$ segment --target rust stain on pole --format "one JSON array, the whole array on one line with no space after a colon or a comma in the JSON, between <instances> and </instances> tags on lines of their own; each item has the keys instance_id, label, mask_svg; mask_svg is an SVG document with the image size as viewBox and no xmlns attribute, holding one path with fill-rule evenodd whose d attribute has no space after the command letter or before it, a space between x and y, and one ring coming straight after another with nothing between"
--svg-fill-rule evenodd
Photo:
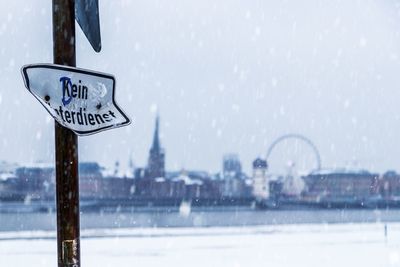
<instances>
[{"instance_id":1,"label":"rust stain on pole","mask_svg":"<svg viewBox=\"0 0 400 267\"><path fill-rule=\"evenodd\" d=\"M55 122L56 171L56 196L57 218L57 230L58 266L69 266L80 267L80 249L79 194L78 163L78 141L75 133ZM53 49L54 63L62 65L76 66L75 39L75 0L53 0Z\"/></svg>"}]
</instances>

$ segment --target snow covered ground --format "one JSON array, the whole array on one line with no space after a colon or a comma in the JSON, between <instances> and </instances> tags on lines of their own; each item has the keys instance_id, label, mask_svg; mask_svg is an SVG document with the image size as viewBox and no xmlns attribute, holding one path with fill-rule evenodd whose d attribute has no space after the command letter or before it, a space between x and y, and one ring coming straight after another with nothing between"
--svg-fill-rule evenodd
<instances>
[{"instance_id":1,"label":"snow covered ground","mask_svg":"<svg viewBox=\"0 0 400 267\"><path fill-rule=\"evenodd\" d=\"M114 266L120 267L127 266L137 266L141 267L156 266L189 266L194 267L225 266L230 267L241 266L250 267L254 266L283 267L291 266L302 267L327 267L360 266L364 267L395 266L400 266L400 223L391 223L387 225L387 237L385 237L384 224L380 223L372 224L339 224L283 225L248 227L194 228L151 228L86 230L82 232L81 250L82 258L82 266ZM29 263L30 266L56 266L56 241L54 232L0 232L0 265L20 267Z\"/></svg>"}]
</instances>

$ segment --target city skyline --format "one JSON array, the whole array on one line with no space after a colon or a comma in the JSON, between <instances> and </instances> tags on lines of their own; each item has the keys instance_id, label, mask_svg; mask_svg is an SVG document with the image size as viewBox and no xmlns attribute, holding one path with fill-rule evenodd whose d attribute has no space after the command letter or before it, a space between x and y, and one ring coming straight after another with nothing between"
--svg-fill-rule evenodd
<instances>
[{"instance_id":1,"label":"city skyline","mask_svg":"<svg viewBox=\"0 0 400 267\"><path fill-rule=\"evenodd\" d=\"M257 156L250 162L254 168L254 160L262 159L266 161L268 166L267 168L269 175L293 175L300 176L307 175L313 172L318 173L318 171L323 172L327 170L340 172L344 171L357 172L372 171L362 167L354 166L340 166L332 168L322 168L320 155L317 147L313 144L311 140L304 136L299 134L283 134L272 142L268 147L266 154ZM242 173L243 164L239 154L232 152L223 154L220 160L220 169L215 171L207 169L191 168L182 167L175 169L169 169L165 167L165 162L166 152L162 145L160 138L160 114L157 112L154 119L154 131L151 140L151 145L149 145L147 162L142 165L135 164L131 154L125 163L119 160L115 160L111 166L102 166L110 173L114 172L114 175L120 176L135 177L135 169L141 170L145 170L145 176L150 178L165 177L167 173L173 173L185 171L204 171L210 174L218 174L224 176L226 175L225 170L231 168L236 169L235 172ZM297 163L293 161L285 162L281 162L281 166L286 167L279 172L271 172L270 167L270 161L268 157L271 156L273 150L281 143L288 139L296 139L301 141L313 151L314 155L315 166L306 170L299 170L295 168ZM54 162L44 162L40 161L27 163L17 162L10 162L0 159L0 162L10 166L23 166L54 167ZM99 163L95 160L80 160L84 163ZM398 171L394 169L386 169L382 173ZM243 173L251 176L252 169L247 172L244 169ZM239 167L240 171L236 171ZM123 167L121 170L121 164Z\"/></svg>"},{"instance_id":2,"label":"city skyline","mask_svg":"<svg viewBox=\"0 0 400 267\"><path fill-rule=\"evenodd\" d=\"M167 152L166 169L206 169L214 172L221 169L221 159L224 154L233 152L239 154L245 171L249 172L254 158L265 154L271 142L283 134L295 133L307 136L320 150L322 167L341 167L351 165L373 171L400 170L400 164L397 155L400 150L400 117L397 103L399 98L400 41L398 7L394 1L380 2L333 1L329 6L317 5L311 0L298 3L258 1L251 3L224 1L218 3L207 1L191 4L174 1L167 6L159 0L144 1L100 2L103 48L101 56L94 53L79 28L77 34L78 67L109 73L116 77L116 99L133 121L129 127L79 139L80 160L95 160L108 167L112 167L116 159L126 166L131 154L136 166L146 165L156 109L161 114L162 142ZM20 72L20 66L35 62L52 62L51 4L34 1L27 3L13 2L0 11L0 39L3 44L0 51L0 80L2 87L0 94L1 121L0 138L3 149L0 158L12 162L54 162L54 122L24 88Z\"/></svg>"}]
</instances>

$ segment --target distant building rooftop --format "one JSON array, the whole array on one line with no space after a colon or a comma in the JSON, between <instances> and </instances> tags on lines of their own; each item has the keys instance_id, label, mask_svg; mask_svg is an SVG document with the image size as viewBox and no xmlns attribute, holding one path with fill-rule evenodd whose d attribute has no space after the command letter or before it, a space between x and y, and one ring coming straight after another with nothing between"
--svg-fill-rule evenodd
<instances>
[{"instance_id":1,"label":"distant building rooftop","mask_svg":"<svg viewBox=\"0 0 400 267\"><path fill-rule=\"evenodd\" d=\"M266 160L259 158L258 158L254 160L253 163L253 168L268 168L268 165Z\"/></svg>"},{"instance_id":2,"label":"distant building rooftop","mask_svg":"<svg viewBox=\"0 0 400 267\"><path fill-rule=\"evenodd\" d=\"M33 169L54 169L55 165L54 163L47 163L41 162L37 162L35 163L30 163L22 164L18 167L20 168Z\"/></svg>"},{"instance_id":3,"label":"distant building rooftop","mask_svg":"<svg viewBox=\"0 0 400 267\"><path fill-rule=\"evenodd\" d=\"M172 181L176 182L181 181L182 181L187 185L192 185L196 184L197 185L201 185L204 183L201 180L197 179L192 179L188 176L184 174L182 174L172 179Z\"/></svg>"},{"instance_id":4,"label":"distant building rooftop","mask_svg":"<svg viewBox=\"0 0 400 267\"><path fill-rule=\"evenodd\" d=\"M0 181L5 181L12 178L16 178L16 176L12 173L0 173Z\"/></svg>"},{"instance_id":5,"label":"distant building rooftop","mask_svg":"<svg viewBox=\"0 0 400 267\"><path fill-rule=\"evenodd\" d=\"M310 175L322 175L339 174L373 174L368 171L363 169L353 169L341 168L338 168L334 169L326 169L316 170L310 173Z\"/></svg>"}]
</instances>

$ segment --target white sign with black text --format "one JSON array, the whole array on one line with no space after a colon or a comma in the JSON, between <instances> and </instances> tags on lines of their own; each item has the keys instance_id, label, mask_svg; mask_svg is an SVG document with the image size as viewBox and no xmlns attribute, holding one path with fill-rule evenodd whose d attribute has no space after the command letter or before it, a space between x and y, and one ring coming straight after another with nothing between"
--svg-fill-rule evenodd
<instances>
[{"instance_id":1,"label":"white sign with black text","mask_svg":"<svg viewBox=\"0 0 400 267\"><path fill-rule=\"evenodd\" d=\"M25 86L46 109L55 120L62 125L72 130L79 135L87 135L96 133L100 131L128 125L131 121L117 105L114 98L115 90L115 80L112 75L76 68L51 64L36 64L23 66L22 70Z\"/></svg>"}]
</instances>

